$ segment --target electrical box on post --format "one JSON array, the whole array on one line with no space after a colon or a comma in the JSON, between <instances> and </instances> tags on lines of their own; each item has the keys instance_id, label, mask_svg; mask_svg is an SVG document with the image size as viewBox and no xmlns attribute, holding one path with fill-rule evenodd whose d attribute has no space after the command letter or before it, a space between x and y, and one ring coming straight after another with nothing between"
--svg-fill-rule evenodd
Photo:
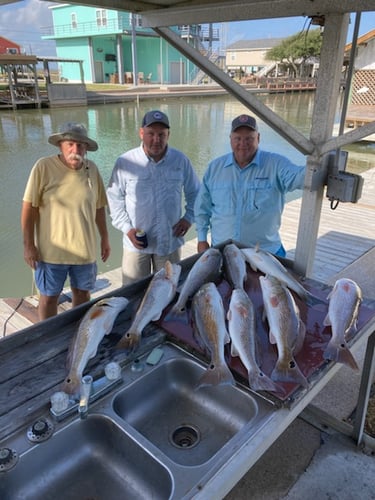
<instances>
[{"instance_id":1,"label":"electrical box on post","mask_svg":"<svg viewBox=\"0 0 375 500\"><path fill-rule=\"evenodd\" d=\"M356 203L361 198L363 183L363 178L359 175L346 172L345 171L348 153L343 151L328 154L327 161L327 170L328 170L326 195L331 201Z\"/></svg>"},{"instance_id":2,"label":"electrical box on post","mask_svg":"<svg viewBox=\"0 0 375 500\"><path fill-rule=\"evenodd\" d=\"M327 185L327 190L326 194L329 199L344 202L356 203L361 198L363 183L363 179L360 175L339 171L337 174L328 174Z\"/></svg>"}]
</instances>

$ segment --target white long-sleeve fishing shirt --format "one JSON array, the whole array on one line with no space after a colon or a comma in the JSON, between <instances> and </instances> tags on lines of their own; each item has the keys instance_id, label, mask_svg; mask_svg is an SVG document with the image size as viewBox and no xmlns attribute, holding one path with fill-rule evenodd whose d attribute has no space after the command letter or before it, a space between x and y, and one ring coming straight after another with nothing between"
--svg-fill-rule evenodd
<instances>
[{"instance_id":1,"label":"white long-sleeve fishing shirt","mask_svg":"<svg viewBox=\"0 0 375 500\"><path fill-rule=\"evenodd\" d=\"M132 227L146 231L148 242L148 247L140 252L153 253L159 255L168 255L184 244L184 238L173 236L172 228L182 217L192 224L194 219L194 203L200 186L200 182L188 157L181 152L168 146L166 154L159 162L155 162L146 155L142 145L136 148L126 152L117 159L107 189L107 196L113 226L123 232L123 246L131 250L137 251L127 236L128 232ZM182 216L182 208L183 198L185 202L185 211Z\"/></svg>"}]
</instances>

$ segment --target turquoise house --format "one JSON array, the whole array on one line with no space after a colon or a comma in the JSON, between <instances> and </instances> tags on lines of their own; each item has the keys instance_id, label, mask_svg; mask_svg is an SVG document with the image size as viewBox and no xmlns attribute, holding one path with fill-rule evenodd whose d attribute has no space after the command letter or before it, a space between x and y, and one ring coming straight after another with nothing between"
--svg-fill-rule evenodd
<instances>
[{"instance_id":1,"label":"turquoise house","mask_svg":"<svg viewBox=\"0 0 375 500\"><path fill-rule=\"evenodd\" d=\"M170 84L199 83L194 80L199 72L196 66L159 36L152 29L142 27L142 20L141 16L121 11L74 5L63 4L50 7L53 19L53 27L45 29L42 38L55 40L57 57L64 61L58 62L60 81L81 82L80 69L77 60L82 60L85 83L147 83ZM196 48L204 49L203 43L205 30L200 25L176 27L172 28ZM76 60L70 63L69 59Z\"/></svg>"}]
</instances>

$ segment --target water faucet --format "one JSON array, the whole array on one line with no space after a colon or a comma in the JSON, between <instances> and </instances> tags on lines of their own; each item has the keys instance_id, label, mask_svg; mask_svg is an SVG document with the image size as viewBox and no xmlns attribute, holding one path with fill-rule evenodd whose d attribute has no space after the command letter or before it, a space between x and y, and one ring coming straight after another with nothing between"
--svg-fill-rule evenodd
<instances>
[{"instance_id":1,"label":"water faucet","mask_svg":"<svg viewBox=\"0 0 375 500\"><path fill-rule=\"evenodd\" d=\"M78 406L78 412L81 419L85 419L88 414L89 400L92 388L93 381L93 377L91 375L87 375L82 377L80 389L80 398Z\"/></svg>"}]
</instances>

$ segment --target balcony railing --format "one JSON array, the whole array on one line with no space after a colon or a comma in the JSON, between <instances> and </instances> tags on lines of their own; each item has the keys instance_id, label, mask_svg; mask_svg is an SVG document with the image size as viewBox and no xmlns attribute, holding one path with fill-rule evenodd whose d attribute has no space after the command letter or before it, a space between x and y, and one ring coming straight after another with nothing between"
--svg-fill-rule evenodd
<instances>
[{"instance_id":1,"label":"balcony railing","mask_svg":"<svg viewBox=\"0 0 375 500\"><path fill-rule=\"evenodd\" d=\"M104 22L90 21L72 24L65 24L46 27L41 27L42 38L56 38L75 37L105 34L119 34L117 33L131 34L132 28L130 22L121 17L116 19L109 19ZM152 29L148 28L137 27L135 32L143 34L147 33L149 35L155 34Z\"/></svg>"}]
</instances>

